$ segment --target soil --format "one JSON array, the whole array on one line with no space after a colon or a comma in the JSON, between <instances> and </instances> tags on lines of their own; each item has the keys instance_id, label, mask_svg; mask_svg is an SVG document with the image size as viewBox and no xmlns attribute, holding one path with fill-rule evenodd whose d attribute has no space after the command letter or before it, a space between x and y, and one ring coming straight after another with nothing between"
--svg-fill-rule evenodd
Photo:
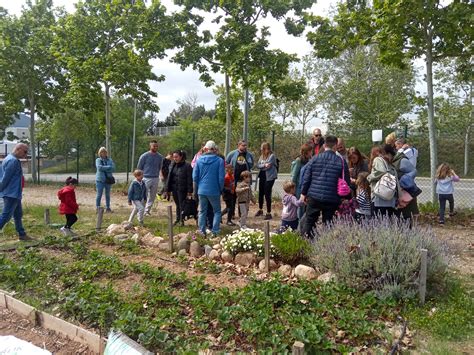
<instances>
[{"instance_id":1,"label":"soil","mask_svg":"<svg viewBox=\"0 0 474 355\"><path fill-rule=\"evenodd\" d=\"M50 330L33 325L30 321L19 316L7 309L0 308L0 335L4 336L8 335L12 335L18 338L29 342L41 348L49 351L54 354L93 354L86 345L71 341L71 340Z\"/></svg>"}]
</instances>

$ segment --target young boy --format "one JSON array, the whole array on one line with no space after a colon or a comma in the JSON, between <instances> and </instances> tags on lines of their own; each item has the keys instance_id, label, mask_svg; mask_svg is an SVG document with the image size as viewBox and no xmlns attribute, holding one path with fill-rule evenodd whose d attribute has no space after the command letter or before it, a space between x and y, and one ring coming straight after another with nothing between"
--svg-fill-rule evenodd
<instances>
[{"instance_id":1,"label":"young boy","mask_svg":"<svg viewBox=\"0 0 474 355\"><path fill-rule=\"evenodd\" d=\"M250 171L245 171L241 173L240 180L237 185L236 190L238 206L239 206L241 215L240 222L240 226L242 230L247 228L246 224L247 216L248 216L250 201L254 204L257 202L251 190L251 175Z\"/></svg>"},{"instance_id":2,"label":"young boy","mask_svg":"<svg viewBox=\"0 0 474 355\"><path fill-rule=\"evenodd\" d=\"M281 227L282 230L290 228L295 231L298 229L298 223L299 221L297 215L298 208L305 203L296 198L295 193L296 188L295 184L291 181L285 181L283 185L284 195L282 200L283 204Z\"/></svg>"},{"instance_id":3,"label":"young boy","mask_svg":"<svg viewBox=\"0 0 474 355\"><path fill-rule=\"evenodd\" d=\"M66 219L66 224L59 230L65 235L72 235L73 233L71 230L72 226L78 219L76 214L80 206L77 203L75 193L75 189L78 183L77 179L70 177L68 177L65 182L66 186L59 190L57 194L60 201L59 209L59 213L65 215Z\"/></svg>"},{"instance_id":4,"label":"young boy","mask_svg":"<svg viewBox=\"0 0 474 355\"><path fill-rule=\"evenodd\" d=\"M134 206L129 218L129 222L133 222L134 217L138 214L138 219L140 226L143 226L143 221L145 209L145 204L147 199L145 182L144 184L143 179L143 171L138 169L133 172L135 179L131 183L129 187L128 194L128 204Z\"/></svg>"},{"instance_id":5,"label":"young boy","mask_svg":"<svg viewBox=\"0 0 474 355\"><path fill-rule=\"evenodd\" d=\"M233 167L231 164L227 164L225 168L226 170L226 174L224 180L223 199L226 205L226 207L222 214L227 214L227 225L230 226L236 226L232 221L232 214L235 209L233 205L235 200L234 198L235 194L235 183L233 171Z\"/></svg>"}]
</instances>

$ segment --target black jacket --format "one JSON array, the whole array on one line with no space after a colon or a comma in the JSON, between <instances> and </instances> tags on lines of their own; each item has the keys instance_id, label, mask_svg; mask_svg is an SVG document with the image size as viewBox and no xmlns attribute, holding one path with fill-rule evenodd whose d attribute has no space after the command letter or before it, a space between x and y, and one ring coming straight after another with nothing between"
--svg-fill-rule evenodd
<instances>
[{"instance_id":1,"label":"black jacket","mask_svg":"<svg viewBox=\"0 0 474 355\"><path fill-rule=\"evenodd\" d=\"M301 193L316 200L333 204L339 204L341 199L337 192L338 179L342 178L343 166L344 168L344 178L350 187L350 177L347 163L333 151L329 150L314 156L308 163L304 173Z\"/></svg>"},{"instance_id":2,"label":"black jacket","mask_svg":"<svg viewBox=\"0 0 474 355\"><path fill-rule=\"evenodd\" d=\"M164 192L169 192L178 191L188 193L192 193L193 191L192 168L190 164L186 162L182 162L178 163L172 162L169 169L169 173L164 187Z\"/></svg>"}]
</instances>

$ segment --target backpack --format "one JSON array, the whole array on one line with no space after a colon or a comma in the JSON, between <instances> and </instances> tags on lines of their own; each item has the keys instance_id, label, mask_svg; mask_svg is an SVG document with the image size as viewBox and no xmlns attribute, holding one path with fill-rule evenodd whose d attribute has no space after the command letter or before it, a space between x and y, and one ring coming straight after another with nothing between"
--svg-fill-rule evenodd
<instances>
[{"instance_id":1,"label":"backpack","mask_svg":"<svg viewBox=\"0 0 474 355\"><path fill-rule=\"evenodd\" d=\"M388 167L385 161L381 158L384 163L387 172L379 179L374 187L373 194L383 200L388 200L386 201L392 200L395 195L397 188L398 183L397 181L397 177L393 175L388 172Z\"/></svg>"},{"instance_id":2,"label":"backpack","mask_svg":"<svg viewBox=\"0 0 474 355\"><path fill-rule=\"evenodd\" d=\"M183 220L187 220L191 218L197 219L198 215L197 208L197 204L195 199L186 198L183 203L182 212L182 216L181 216Z\"/></svg>"}]
</instances>

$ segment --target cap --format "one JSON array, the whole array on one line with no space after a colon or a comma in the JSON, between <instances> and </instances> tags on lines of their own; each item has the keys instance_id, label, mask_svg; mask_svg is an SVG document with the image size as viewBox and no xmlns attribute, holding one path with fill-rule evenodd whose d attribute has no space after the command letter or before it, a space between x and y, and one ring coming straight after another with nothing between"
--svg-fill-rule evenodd
<instances>
[{"instance_id":1,"label":"cap","mask_svg":"<svg viewBox=\"0 0 474 355\"><path fill-rule=\"evenodd\" d=\"M216 150L217 148L216 143L214 141L210 140L208 141L207 141L204 147L205 148L209 150Z\"/></svg>"}]
</instances>

